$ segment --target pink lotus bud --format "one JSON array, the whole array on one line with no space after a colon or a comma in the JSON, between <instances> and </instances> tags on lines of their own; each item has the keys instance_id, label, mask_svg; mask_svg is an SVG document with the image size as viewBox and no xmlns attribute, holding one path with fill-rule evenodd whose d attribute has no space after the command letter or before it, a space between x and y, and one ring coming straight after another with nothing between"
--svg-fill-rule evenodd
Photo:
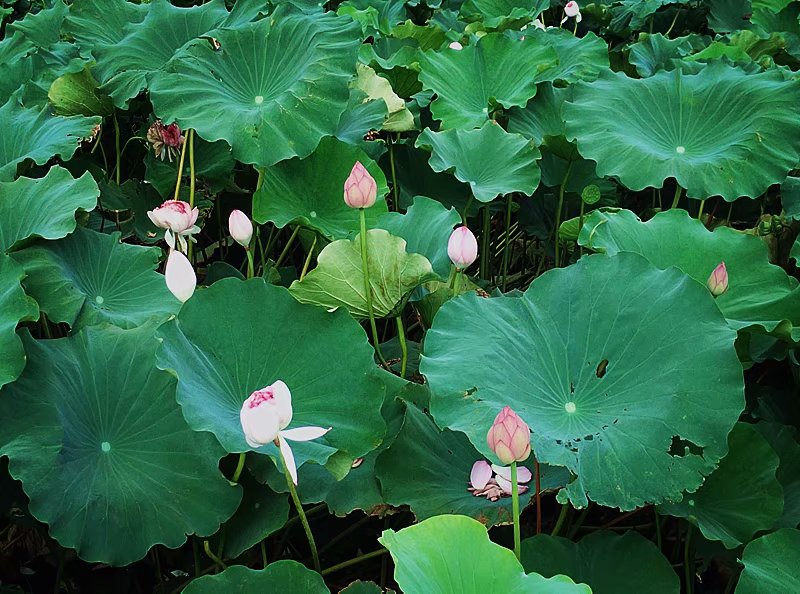
<instances>
[{"instance_id":1,"label":"pink lotus bud","mask_svg":"<svg viewBox=\"0 0 800 594\"><path fill-rule=\"evenodd\" d=\"M488 462L484 460L480 460L475 462L472 468L470 476L470 484L474 489L479 490L484 489L489 481L492 477L492 469Z\"/></svg>"},{"instance_id":2,"label":"pink lotus bud","mask_svg":"<svg viewBox=\"0 0 800 594\"><path fill-rule=\"evenodd\" d=\"M344 184L344 200L347 205L352 208L369 208L375 203L377 194L377 185L375 180L360 162L356 162Z\"/></svg>"},{"instance_id":3,"label":"pink lotus bud","mask_svg":"<svg viewBox=\"0 0 800 594\"><path fill-rule=\"evenodd\" d=\"M476 238L467 226L458 226L452 233L448 242L448 255L455 266L459 269L464 269L471 265L477 258L478 246Z\"/></svg>"},{"instance_id":4,"label":"pink lotus bud","mask_svg":"<svg viewBox=\"0 0 800 594\"><path fill-rule=\"evenodd\" d=\"M728 278L728 273L724 261L723 261L713 270L707 281L707 286L709 290L714 297L718 297L727 291L729 279Z\"/></svg>"},{"instance_id":5,"label":"pink lotus bud","mask_svg":"<svg viewBox=\"0 0 800 594\"><path fill-rule=\"evenodd\" d=\"M240 412L240 419L247 443L252 447L258 447L273 442L278 436L279 432L287 427L291 421L293 412L292 410L291 393L287 385L283 381L279 380L272 384L254 392L245 400Z\"/></svg>"},{"instance_id":6,"label":"pink lotus bud","mask_svg":"<svg viewBox=\"0 0 800 594\"><path fill-rule=\"evenodd\" d=\"M461 50L463 49L463 45L459 42L455 41L449 44L449 48L455 50Z\"/></svg>"},{"instance_id":7,"label":"pink lotus bud","mask_svg":"<svg viewBox=\"0 0 800 594\"><path fill-rule=\"evenodd\" d=\"M165 279L167 287L174 296L182 302L186 302L194 293L196 286L196 275L191 263L183 253L175 250L171 250L166 263L165 270Z\"/></svg>"},{"instance_id":8,"label":"pink lotus bud","mask_svg":"<svg viewBox=\"0 0 800 594\"><path fill-rule=\"evenodd\" d=\"M580 14L580 9L578 3L574 1L569 1L564 7L564 12L567 17L575 17Z\"/></svg>"},{"instance_id":9,"label":"pink lotus bud","mask_svg":"<svg viewBox=\"0 0 800 594\"><path fill-rule=\"evenodd\" d=\"M167 229L177 234L183 233L192 229L198 217L199 211L196 206L193 210L187 202L175 200L169 200L164 202L161 206L153 210L147 212L148 216L155 226L160 228Z\"/></svg>"},{"instance_id":10,"label":"pink lotus bud","mask_svg":"<svg viewBox=\"0 0 800 594\"><path fill-rule=\"evenodd\" d=\"M531 450L529 428L511 408L506 406L497 416L487 435L487 444L497 456L501 463L505 465L526 460L530 456Z\"/></svg>"},{"instance_id":11,"label":"pink lotus bud","mask_svg":"<svg viewBox=\"0 0 800 594\"><path fill-rule=\"evenodd\" d=\"M247 249L251 241L253 233L253 225L249 218L241 210L233 210L229 217L229 230L230 234L235 241Z\"/></svg>"}]
</instances>

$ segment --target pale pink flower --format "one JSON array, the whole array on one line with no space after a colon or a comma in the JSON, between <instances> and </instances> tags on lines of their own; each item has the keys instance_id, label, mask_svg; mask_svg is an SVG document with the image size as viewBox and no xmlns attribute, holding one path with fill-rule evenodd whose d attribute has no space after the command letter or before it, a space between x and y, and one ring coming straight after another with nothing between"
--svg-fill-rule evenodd
<instances>
[{"instance_id":1,"label":"pale pink flower","mask_svg":"<svg viewBox=\"0 0 800 594\"><path fill-rule=\"evenodd\" d=\"M177 236L182 251L186 251L187 247L186 238L194 242L192 235L200 231L200 227L195 226L199 213L198 207L192 208L187 202L178 200L167 200L157 208L146 213L154 225L165 230L165 239L170 248L175 249L175 240Z\"/></svg>"},{"instance_id":2,"label":"pale pink flower","mask_svg":"<svg viewBox=\"0 0 800 594\"><path fill-rule=\"evenodd\" d=\"M526 460L530 455L531 451L529 426L509 407L505 406L497 416L487 435L487 444L497 456L502 464L509 464Z\"/></svg>"},{"instance_id":3,"label":"pale pink flower","mask_svg":"<svg viewBox=\"0 0 800 594\"><path fill-rule=\"evenodd\" d=\"M564 13L565 15L561 21L562 26L568 18L575 18L576 23L581 23L582 17L578 3L573 0L567 3L564 7Z\"/></svg>"},{"instance_id":4,"label":"pale pink flower","mask_svg":"<svg viewBox=\"0 0 800 594\"><path fill-rule=\"evenodd\" d=\"M729 280L728 273L724 261L723 261L714 269L708 278L707 282L707 286L709 290L714 297L718 297L727 291Z\"/></svg>"},{"instance_id":5,"label":"pale pink flower","mask_svg":"<svg viewBox=\"0 0 800 594\"><path fill-rule=\"evenodd\" d=\"M463 49L463 45L459 42L455 41L449 44L449 48L455 50L461 50Z\"/></svg>"},{"instance_id":6,"label":"pale pink flower","mask_svg":"<svg viewBox=\"0 0 800 594\"><path fill-rule=\"evenodd\" d=\"M170 162L179 151L182 146L185 139L179 126L175 123L165 126L160 119L154 122L149 128L146 135L147 139L153 147L155 156L163 160L166 156Z\"/></svg>"},{"instance_id":7,"label":"pale pink flower","mask_svg":"<svg viewBox=\"0 0 800 594\"><path fill-rule=\"evenodd\" d=\"M484 497L493 502L512 494L511 471L510 467L505 467L497 465L490 465L486 460L479 460L474 463L471 471L468 491L477 497ZM518 491L521 495L529 489L525 484L532 479L532 473L525 466L518 466Z\"/></svg>"},{"instance_id":8,"label":"pale pink flower","mask_svg":"<svg viewBox=\"0 0 800 594\"><path fill-rule=\"evenodd\" d=\"M457 269L463 270L472 264L477 259L478 246L476 236L465 226L459 226L452 232L448 241L448 255L451 260Z\"/></svg>"},{"instance_id":9,"label":"pale pink flower","mask_svg":"<svg viewBox=\"0 0 800 594\"><path fill-rule=\"evenodd\" d=\"M184 254L176 250L170 250L165 269L165 279L167 287L174 296L182 302L186 302L193 294L195 290L197 282L196 275L191 263Z\"/></svg>"},{"instance_id":10,"label":"pale pink flower","mask_svg":"<svg viewBox=\"0 0 800 594\"><path fill-rule=\"evenodd\" d=\"M229 217L229 231L232 238L246 249L248 249L253 235L253 225L249 218L241 210L233 210Z\"/></svg>"},{"instance_id":11,"label":"pale pink flower","mask_svg":"<svg viewBox=\"0 0 800 594\"><path fill-rule=\"evenodd\" d=\"M472 487L479 490L483 489L492 477L492 468L486 460L479 460L474 463L470 477L470 483Z\"/></svg>"},{"instance_id":12,"label":"pale pink flower","mask_svg":"<svg viewBox=\"0 0 800 594\"><path fill-rule=\"evenodd\" d=\"M344 184L344 200L347 205L352 208L369 208L375 203L377 195L377 185L375 180L364 166L360 162L356 162Z\"/></svg>"}]
</instances>

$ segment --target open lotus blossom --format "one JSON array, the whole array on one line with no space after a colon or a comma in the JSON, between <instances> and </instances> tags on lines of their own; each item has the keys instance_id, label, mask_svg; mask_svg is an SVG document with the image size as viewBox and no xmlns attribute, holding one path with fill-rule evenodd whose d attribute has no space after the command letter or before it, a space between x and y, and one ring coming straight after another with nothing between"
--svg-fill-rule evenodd
<instances>
[{"instance_id":1,"label":"open lotus blossom","mask_svg":"<svg viewBox=\"0 0 800 594\"><path fill-rule=\"evenodd\" d=\"M719 263L708 278L707 281L707 286L709 290L714 297L718 297L727 291L729 280L728 273L724 261Z\"/></svg>"},{"instance_id":2,"label":"open lotus blossom","mask_svg":"<svg viewBox=\"0 0 800 594\"><path fill-rule=\"evenodd\" d=\"M166 157L171 162L178 153L185 139L179 126L175 123L165 126L160 119L154 122L149 128L146 135L148 141L153 147L155 155L162 160Z\"/></svg>"},{"instance_id":3,"label":"open lotus blossom","mask_svg":"<svg viewBox=\"0 0 800 594\"><path fill-rule=\"evenodd\" d=\"M497 416L487 435L487 444L497 456L502 464L509 464L526 460L530 455L531 451L529 426L509 407L505 406Z\"/></svg>"},{"instance_id":4,"label":"open lotus blossom","mask_svg":"<svg viewBox=\"0 0 800 594\"><path fill-rule=\"evenodd\" d=\"M475 462L472 468L468 490L476 497L484 497L492 501L496 501L503 497L511 496L512 492L511 475L510 467L494 465L483 459ZM525 493L528 489L527 484L532 478L532 473L525 466L518 466L518 474L519 494Z\"/></svg>"},{"instance_id":5,"label":"open lotus blossom","mask_svg":"<svg viewBox=\"0 0 800 594\"><path fill-rule=\"evenodd\" d=\"M186 302L193 294L195 290L197 281L195 272L190 261L183 253L175 250L171 250L166 263L165 270L165 279L167 287L174 296L182 302Z\"/></svg>"},{"instance_id":6,"label":"open lotus blossom","mask_svg":"<svg viewBox=\"0 0 800 594\"><path fill-rule=\"evenodd\" d=\"M352 208L369 208L375 203L377 195L377 185L375 180L364 166L360 162L356 162L344 184L344 200L347 205Z\"/></svg>"},{"instance_id":7,"label":"open lotus blossom","mask_svg":"<svg viewBox=\"0 0 800 594\"><path fill-rule=\"evenodd\" d=\"M577 23L580 23L582 19L578 3L574 1L569 1L564 7L564 16L561 22L562 25L568 18L572 18L574 17Z\"/></svg>"},{"instance_id":8,"label":"open lotus blossom","mask_svg":"<svg viewBox=\"0 0 800 594\"><path fill-rule=\"evenodd\" d=\"M253 235L253 225L250 219L241 210L233 210L229 217L229 231L232 238L238 243L246 249L248 249Z\"/></svg>"},{"instance_id":9,"label":"open lotus blossom","mask_svg":"<svg viewBox=\"0 0 800 594\"><path fill-rule=\"evenodd\" d=\"M477 240L475 236L467 226L459 226L452 232L448 242L448 255L451 260L457 269L463 270L472 264L477 258L478 247Z\"/></svg>"},{"instance_id":10,"label":"open lotus blossom","mask_svg":"<svg viewBox=\"0 0 800 594\"><path fill-rule=\"evenodd\" d=\"M297 471L294 456L287 440L296 441L309 441L323 436L332 429L310 426L286 429L292 420L293 413L290 389L281 379L272 384L253 392L244 402L240 412L240 419L246 441L252 448L258 448L271 442L275 443L280 449L286 467L295 485L297 485Z\"/></svg>"},{"instance_id":11,"label":"open lotus blossom","mask_svg":"<svg viewBox=\"0 0 800 594\"><path fill-rule=\"evenodd\" d=\"M199 212L197 207L193 208L185 201L173 200L167 200L157 208L146 213L154 225L165 230L165 240L171 249L175 249L176 236L182 252L186 252L187 246L186 238L194 242L192 235L200 231L200 228L195 225Z\"/></svg>"}]
</instances>

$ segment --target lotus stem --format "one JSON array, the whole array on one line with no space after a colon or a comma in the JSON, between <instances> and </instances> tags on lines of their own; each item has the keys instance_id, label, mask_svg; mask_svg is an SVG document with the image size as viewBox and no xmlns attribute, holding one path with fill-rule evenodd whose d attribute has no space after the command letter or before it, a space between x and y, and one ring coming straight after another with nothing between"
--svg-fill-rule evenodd
<instances>
[{"instance_id":1,"label":"lotus stem","mask_svg":"<svg viewBox=\"0 0 800 594\"><path fill-rule=\"evenodd\" d=\"M361 555L328 568L320 573L324 576L356 564L388 553L387 549L383 548L372 552Z\"/></svg>"},{"instance_id":2,"label":"lotus stem","mask_svg":"<svg viewBox=\"0 0 800 594\"><path fill-rule=\"evenodd\" d=\"M370 324L375 350L382 365L386 368L388 365L382 354L380 347L380 341L378 333L373 309L371 285L369 275L367 245L366 220L364 208L360 208L360 237L362 264L364 280L365 296Z\"/></svg>"},{"instance_id":3,"label":"lotus stem","mask_svg":"<svg viewBox=\"0 0 800 594\"><path fill-rule=\"evenodd\" d=\"M190 186L189 197L189 203L191 208L194 208L195 186L196 182L195 177L194 145L194 130L190 128L187 133L187 137L185 141L189 146L188 152L189 152L190 180L189 181ZM190 260L192 260L193 248L193 244L190 240L188 244L187 255Z\"/></svg>"},{"instance_id":4,"label":"lotus stem","mask_svg":"<svg viewBox=\"0 0 800 594\"><path fill-rule=\"evenodd\" d=\"M579 236L582 229L584 223L585 209L585 203L582 197L581 200L579 215L579 226L578 230ZM583 246L579 245L579 257L582 257L583 253Z\"/></svg>"},{"instance_id":5,"label":"lotus stem","mask_svg":"<svg viewBox=\"0 0 800 594\"><path fill-rule=\"evenodd\" d=\"M246 251L248 267L247 274L247 278L250 279L254 277L254 256L252 250L249 248L247 248Z\"/></svg>"},{"instance_id":6,"label":"lotus stem","mask_svg":"<svg viewBox=\"0 0 800 594\"><path fill-rule=\"evenodd\" d=\"M671 209L677 208L678 205L681 197L682 189L680 185L676 179L676 189L674 198L672 204L670 208Z\"/></svg>"},{"instance_id":7,"label":"lotus stem","mask_svg":"<svg viewBox=\"0 0 800 594\"><path fill-rule=\"evenodd\" d=\"M265 540L261 540L260 544L260 548L263 568L266 569L268 562L266 550Z\"/></svg>"},{"instance_id":8,"label":"lotus stem","mask_svg":"<svg viewBox=\"0 0 800 594\"><path fill-rule=\"evenodd\" d=\"M482 279L489 281L491 263L490 260L490 242L491 218L488 205L483 207L483 229L481 239L482 247L480 257L480 273Z\"/></svg>"},{"instance_id":9,"label":"lotus stem","mask_svg":"<svg viewBox=\"0 0 800 594\"><path fill-rule=\"evenodd\" d=\"M115 176L116 184L120 186L121 180L121 160L120 137L120 130L116 113L115 110L113 116L113 121L115 132L115 150L116 154L115 171Z\"/></svg>"},{"instance_id":10,"label":"lotus stem","mask_svg":"<svg viewBox=\"0 0 800 594\"><path fill-rule=\"evenodd\" d=\"M220 568L224 571L227 567L223 560L211 551L210 545L208 540L203 540L203 547L204 551L209 558Z\"/></svg>"},{"instance_id":11,"label":"lotus stem","mask_svg":"<svg viewBox=\"0 0 800 594\"><path fill-rule=\"evenodd\" d=\"M573 162L569 161L559 189L559 199L557 207L554 230L553 234L555 247L555 266L557 269L560 265L560 251L559 230L560 226L564 200L565 188L570 175Z\"/></svg>"},{"instance_id":12,"label":"lotus stem","mask_svg":"<svg viewBox=\"0 0 800 594\"><path fill-rule=\"evenodd\" d=\"M505 238L503 251L502 268L502 274L503 278L502 283L502 290L504 293L507 289L507 279L510 245L510 234L511 228L512 208L513 202L510 194L507 198L505 218Z\"/></svg>"},{"instance_id":13,"label":"lotus stem","mask_svg":"<svg viewBox=\"0 0 800 594\"><path fill-rule=\"evenodd\" d=\"M394 154L394 143L392 139L391 133L389 133L388 140L388 144L392 182L392 191L394 211L399 212L399 196L396 175L396 170Z\"/></svg>"},{"instance_id":14,"label":"lotus stem","mask_svg":"<svg viewBox=\"0 0 800 594\"><path fill-rule=\"evenodd\" d=\"M173 200L179 200L179 194L186 153L187 142L185 140L182 147L177 170L177 177L176 184L174 192Z\"/></svg>"},{"instance_id":15,"label":"lotus stem","mask_svg":"<svg viewBox=\"0 0 800 594\"><path fill-rule=\"evenodd\" d=\"M315 570L321 573L321 569L315 540L305 513L295 487L294 483L282 454L280 454L281 462L288 487L299 518L303 526L309 545Z\"/></svg>"},{"instance_id":16,"label":"lotus stem","mask_svg":"<svg viewBox=\"0 0 800 594\"><path fill-rule=\"evenodd\" d=\"M557 536L561 529L565 521L569 511L570 507L568 503L566 503L561 505L561 509L555 525L553 529L550 534L552 536Z\"/></svg>"},{"instance_id":17,"label":"lotus stem","mask_svg":"<svg viewBox=\"0 0 800 594\"><path fill-rule=\"evenodd\" d=\"M686 536L685 540L684 557L685 578L686 590L685 590L687 594L692 594L694 585L694 573L693 568L690 563L691 545L692 536L693 532L693 528L691 524L688 524Z\"/></svg>"},{"instance_id":18,"label":"lotus stem","mask_svg":"<svg viewBox=\"0 0 800 594\"><path fill-rule=\"evenodd\" d=\"M238 483L240 477L243 470L245 463L246 455L245 451L239 454L237 466L231 480L232 483Z\"/></svg>"},{"instance_id":19,"label":"lotus stem","mask_svg":"<svg viewBox=\"0 0 800 594\"><path fill-rule=\"evenodd\" d=\"M398 335L401 351L401 367L400 378L405 379L408 357L408 350L403 323L402 314L395 317L396 319Z\"/></svg>"},{"instance_id":20,"label":"lotus stem","mask_svg":"<svg viewBox=\"0 0 800 594\"><path fill-rule=\"evenodd\" d=\"M317 235L315 234L312 244L310 248L302 269L300 275L299 280L302 281L306 274L310 264L310 261L313 255L314 249L316 245L317 241Z\"/></svg>"},{"instance_id":21,"label":"lotus stem","mask_svg":"<svg viewBox=\"0 0 800 594\"><path fill-rule=\"evenodd\" d=\"M512 499L512 512L514 523L513 533L514 537L514 552L517 559L520 560L521 556L521 538L520 521L519 498L519 492L517 472L517 463L515 460L511 465Z\"/></svg>"},{"instance_id":22,"label":"lotus stem","mask_svg":"<svg viewBox=\"0 0 800 594\"><path fill-rule=\"evenodd\" d=\"M673 29L676 23L677 19L681 12L681 11L680 7L676 12L675 16L664 36L668 38L669 35Z\"/></svg>"},{"instance_id":23,"label":"lotus stem","mask_svg":"<svg viewBox=\"0 0 800 594\"><path fill-rule=\"evenodd\" d=\"M541 534L542 530L542 520L541 497L541 480L540 465L534 454L533 458L535 474L535 491L536 513L536 535Z\"/></svg>"},{"instance_id":24,"label":"lotus stem","mask_svg":"<svg viewBox=\"0 0 800 594\"><path fill-rule=\"evenodd\" d=\"M704 209L705 199L704 199L700 201L700 205L698 210L697 219L701 221L702 223L702 218Z\"/></svg>"},{"instance_id":25,"label":"lotus stem","mask_svg":"<svg viewBox=\"0 0 800 594\"><path fill-rule=\"evenodd\" d=\"M277 269L284 260L288 254L290 249L293 244L296 237L300 230L300 226L298 224L294 229L290 237L281 253L275 263L273 268Z\"/></svg>"}]
</instances>

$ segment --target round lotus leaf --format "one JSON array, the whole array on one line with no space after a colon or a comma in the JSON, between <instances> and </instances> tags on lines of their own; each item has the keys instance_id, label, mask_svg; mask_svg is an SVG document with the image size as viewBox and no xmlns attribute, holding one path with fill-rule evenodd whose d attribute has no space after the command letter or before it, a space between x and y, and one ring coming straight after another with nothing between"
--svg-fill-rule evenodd
<instances>
[{"instance_id":1,"label":"round lotus leaf","mask_svg":"<svg viewBox=\"0 0 800 594\"><path fill-rule=\"evenodd\" d=\"M783 510L783 490L776 477L780 459L767 440L751 425L739 422L729 436L729 452L721 461L719 466L696 492L687 494L680 503L662 505L659 509L660 513L686 518L698 526L706 539L720 541L727 548L733 548L748 541L757 531L770 529L780 517Z\"/></svg>"},{"instance_id":2,"label":"round lotus leaf","mask_svg":"<svg viewBox=\"0 0 800 594\"><path fill-rule=\"evenodd\" d=\"M26 357L22 343L16 332L17 325L23 321L32 321L38 319L39 311L36 302L25 294L20 284L25 275L24 270L13 259L0 252L0 387L15 380L22 371L25 365Z\"/></svg>"},{"instance_id":3,"label":"round lotus leaf","mask_svg":"<svg viewBox=\"0 0 800 594\"><path fill-rule=\"evenodd\" d=\"M536 84L546 78L547 69L555 66L557 62L557 52L547 45L529 44L512 39L500 33L490 33L480 38L477 43L458 50L448 48L441 51L429 51L420 54L420 79L425 89L435 92L438 97L430 104L434 119L441 120L443 127L468 129L480 126L489 119L489 114L497 107L524 106L536 93Z\"/></svg>"},{"instance_id":4,"label":"round lotus leaf","mask_svg":"<svg viewBox=\"0 0 800 594\"><path fill-rule=\"evenodd\" d=\"M80 48L82 54L88 56L95 45L102 44L113 45L122 41L125 36L125 30L127 26L139 23L146 17L150 6L146 4L138 4L123 0L74 0L71 4L62 28L63 32L71 37Z\"/></svg>"},{"instance_id":5,"label":"round lotus leaf","mask_svg":"<svg viewBox=\"0 0 800 594\"><path fill-rule=\"evenodd\" d=\"M565 124L562 118L562 105L573 96L574 86L563 87L555 87L550 83L542 83L536 96L523 108L513 108L508 111L509 122L507 131L519 134L532 141L537 145L543 145L558 156L571 161L579 161L580 157L574 143L566 141L566 131ZM571 170L573 175L569 178L574 177L575 170Z\"/></svg>"},{"instance_id":6,"label":"round lotus leaf","mask_svg":"<svg viewBox=\"0 0 800 594\"><path fill-rule=\"evenodd\" d=\"M154 79L150 87L150 95L156 114L165 121L176 121L184 128L194 128L199 136L209 141L225 140L232 147L234 157L245 163L266 167L292 157L305 157L313 152L322 137L335 133L349 96L348 83L355 73L356 57L360 40L355 22L332 14L310 15L292 13L263 19L254 23L217 31L215 37L220 46L219 51L205 38L189 43Z\"/></svg>"},{"instance_id":7,"label":"round lotus leaf","mask_svg":"<svg viewBox=\"0 0 800 594\"><path fill-rule=\"evenodd\" d=\"M163 341L158 354L158 367L171 370L178 378L177 399L190 426L196 431L211 431L227 451L233 453L251 450L244 438L239 415L243 402L251 393L280 379L291 389L294 415L290 428L304 426L333 427L330 432L317 441L292 443L298 467L308 458L324 461L338 449L356 458L375 448L385 432L385 425L380 415L383 393L380 383L372 374L374 367L372 350L363 329L344 311L329 313L321 308L300 304L283 288L255 279L244 282L228 277L197 293L185 303L177 317L158 329ZM271 444L257 451L277 456L277 448Z\"/></svg>"},{"instance_id":8,"label":"round lotus leaf","mask_svg":"<svg viewBox=\"0 0 800 594\"><path fill-rule=\"evenodd\" d=\"M792 115L792 107L800 102L800 82L787 80L776 70L752 75L722 63L713 63L692 74L682 73L680 69L659 72L646 79L632 79L621 73L603 72L597 82L577 84L572 102L564 105L563 112L569 138L577 139L578 148L583 157L596 161L599 175L616 177L629 189L636 191L649 187L661 187L667 178L674 177L690 198L704 199L718 194L730 202L741 196L758 197L772 184L781 183L800 160L800 121Z\"/></svg>"},{"instance_id":9,"label":"round lotus leaf","mask_svg":"<svg viewBox=\"0 0 800 594\"><path fill-rule=\"evenodd\" d=\"M521 20L528 22L536 18L551 5L549 0L468 0L461 5L460 16L470 20L480 21L486 28L496 28L506 22Z\"/></svg>"},{"instance_id":10,"label":"round lotus leaf","mask_svg":"<svg viewBox=\"0 0 800 594\"><path fill-rule=\"evenodd\" d=\"M727 437L744 406L742 370L734 348L736 332L729 328L707 289L674 268L659 270L636 253L613 256L595 255L582 258L573 266L548 272L535 280L524 294L486 299L465 293L443 305L427 335L420 369L431 385L431 413L439 426L465 432L478 450L492 460L485 435L495 415L507 404L532 428L532 447L541 462L567 467L576 477L558 497L584 508L590 499L604 505L630 510L650 502L680 499L684 490L695 490L727 451ZM487 361L503 361L505 365L487 365Z\"/></svg>"},{"instance_id":11,"label":"round lotus leaf","mask_svg":"<svg viewBox=\"0 0 800 594\"><path fill-rule=\"evenodd\" d=\"M48 97L59 115L83 115L87 116L98 115L105 116L110 115L113 109L110 98L98 89L98 84L87 67L79 72L73 73L67 73L54 80L48 91Z\"/></svg>"},{"instance_id":12,"label":"round lotus leaf","mask_svg":"<svg viewBox=\"0 0 800 594\"><path fill-rule=\"evenodd\" d=\"M709 39L696 34L671 39L659 33L647 34L639 35L639 40L630 46L629 60L641 77L648 77L660 70L674 70L675 63L682 58L706 47Z\"/></svg>"},{"instance_id":13,"label":"round lotus leaf","mask_svg":"<svg viewBox=\"0 0 800 594\"><path fill-rule=\"evenodd\" d=\"M186 541L186 534L210 535L235 511L242 493L220 474L217 464L224 452L208 434L192 431L187 425L174 398L175 380L154 367L156 346L152 326L127 331L109 325L90 328L66 339L37 341L24 334L28 363L19 379L0 390L0 455L8 456L11 475L21 481L30 501L30 510L37 519L49 525L50 535L65 547L74 548L83 560L123 566L142 558L155 543L177 548Z\"/></svg>"},{"instance_id":14,"label":"round lotus leaf","mask_svg":"<svg viewBox=\"0 0 800 594\"><path fill-rule=\"evenodd\" d=\"M634 531L618 535L606 530L589 534L576 543L568 539L541 534L522 541L521 561L526 571L534 571L546 577L560 574L569 575L572 579L590 585L593 594L613 594L643 592L650 594L680 594L680 579L672 568L668 559L664 557L653 543Z\"/></svg>"},{"instance_id":15,"label":"round lotus leaf","mask_svg":"<svg viewBox=\"0 0 800 594\"><path fill-rule=\"evenodd\" d=\"M567 30L552 27L543 31L535 29L522 32L525 44L551 46L557 54L557 65L542 72L539 80L546 81L562 81L570 83L595 80L601 72L609 69L609 51L606 42L601 38L590 32L581 37L577 37Z\"/></svg>"},{"instance_id":16,"label":"round lotus leaf","mask_svg":"<svg viewBox=\"0 0 800 594\"><path fill-rule=\"evenodd\" d=\"M364 289L363 265L361 256L360 235L351 240L339 240L331 243L322 250L317 259L317 267L306 275L302 281L294 281L288 290L300 302L323 306L328 309L344 308L357 318L369 318ZM406 253L406 240L394 236L382 229L367 230L368 265L374 315L378 318L397 315L414 289L424 283L438 278L428 260L423 255Z\"/></svg>"},{"instance_id":17,"label":"round lotus leaf","mask_svg":"<svg viewBox=\"0 0 800 594\"><path fill-rule=\"evenodd\" d=\"M527 574L511 550L490 541L486 527L474 519L457 515L440 515L399 531L385 530L379 540L390 552L395 564L395 579L405 594L429 594L433 592L468 594L484 594L491 591L507 594L591 594L590 587L576 583L566 576L557 576L547 579L535 573Z\"/></svg>"},{"instance_id":18,"label":"round lotus leaf","mask_svg":"<svg viewBox=\"0 0 800 594\"><path fill-rule=\"evenodd\" d=\"M782 486L784 503L782 515L775 524L773 528L790 527L797 527L800 523L800 443L796 440L794 427L762 421L754 425L760 434L768 441L779 458L780 462L775 476Z\"/></svg>"},{"instance_id":19,"label":"round lotus leaf","mask_svg":"<svg viewBox=\"0 0 800 594\"><path fill-rule=\"evenodd\" d=\"M800 591L800 566L798 562L798 552L800 552L800 530L786 528L758 538L747 545L742 556L744 567L734 594L773 594L779 592L793 592Z\"/></svg>"},{"instance_id":20,"label":"round lotus leaf","mask_svg":"<svg viewBox=\"0 0 800 594\"><path fill-rule=\"evenodd\" d=\"M724 260L729 276L729 289L716 299L716 303L732 327L738 330L761 330L786 340L800 340L800 284L780 267L770 263L767 247L759 238L727 227L719 227L712 232L706 229L702 222L692 218L682 209L672 209L658 214L649 221L643 223L632 211L605 212L595 211L586 220L578 241L581 245L611 255L621 252L639 253L659 268L676 267L703 285L718 264Z\"/></svg>"},{"instance_id":21,"label":"round lotus leaf","mask_svg":"<svg viewBox=\"0 0 800 594\"><path fill-rule=\"evenodd\" d=\"M194 580L183 590L183 594L256 594L263 594L273 592L281 592L303 594L331 594L322 577L317 573L292 560L283 560L271 563L263 570L254 570L241 565L231 566L218 575L200 577Z\"/></svg>"},{"instance_id":22,"label":"round lotus leaf","mask_svg":"<svg viewBox=\"0 0 800 594\"><path fill-rule=\"evenodd\" d=\"M330 240L343 239L358 232L360 227L359 209L350 208L343 200L344 184L356 162L361 162L376 181L378 187L376 204L365 210L368 228L374 226L377 218L388 211L384 198L388 192L386 179L380 167L359 148L334 138L324 138L313 154L303 159L296 158L284 161L266 169L262 185L253 198L253 218L260 223L273 222L279 229L291 224L298 224L317 231Z\"/></svg>"},{"instance_id":23,"label":"round lotus leaf","mask_svg":"<svg viewBox=\"0 0 800 594\"><path fill-rule=\"evenodd\" d=\"M13 258L23 266L27 275L23 285L28 293L35 299L51 321L68 323L74 330L91 325L107 322L125 328L132 328L153 319L163 321L179 309L180 304L167 289L163 276L154 270L161 255L161 249L124 244L120 242L120 233L103 234L79 226L73 233L58 241L38 243L13 253Z\"/></svg>"}]
</instances>

